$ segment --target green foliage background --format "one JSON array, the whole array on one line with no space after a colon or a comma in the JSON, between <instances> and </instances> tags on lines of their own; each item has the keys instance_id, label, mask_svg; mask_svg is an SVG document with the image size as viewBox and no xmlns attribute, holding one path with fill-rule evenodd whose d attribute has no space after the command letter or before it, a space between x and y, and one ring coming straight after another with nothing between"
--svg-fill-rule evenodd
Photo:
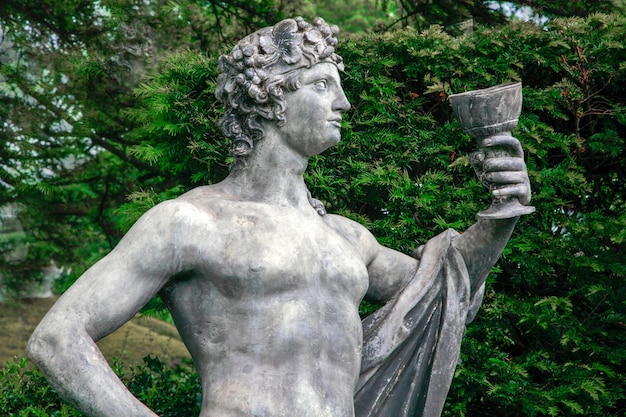
<instances>
[{"instance_id":1,"label":"green foliage background","mask_svg":"<svg viewBox=\"0 0 626 417\"><path fill-rule=\"evenodd\" d=\"M435 234L449 227L462 231L475 220L475 213L489 204L489 196L468 166L468 155L476 146L453 119L447 99L450 94L510 81L523 81L524 106L516 134L525 148L537 212L523 218L489 280L485 302L476 320L469 327L444 416L622 416L626 411L626 301L624 241L626 236L625 138L626 134L626 18L619 14L593 14L585 18L553 18L545 29L516 21L497 28L478 26L469 34L454 37L438 26L351 37L339 47L347 65L342 82L353 107L345 119L342 143L311 161L306 177L312 191L330 210L362 222L386 245L407 253ZM145 209L194 186L219 181L228 173L227 143L216 127L221 112L213 96L217 54L193 48L161 55L152 65L151 76L123 93L124 104L100 121L110 136L124 139L79 167L71 183L60 177L44 178L34 187L22 186L21 193L57 210L58 228L31 238L31 255L40 258L61 257L66 243L75 258L92 260L100 256ZM95 58L80 63L83 85L95 85L106 72ZM12 370L6 381L18 381L16 390L25 389L34 377ZM4 402L9 414L21 415L19 404ZM194 415L192 405L179 407L180 415ZM81 230L80 240L64 243L75 230ZM83 133L95 128L96 119L90 119ZM47 391L41 380L36 378L37 390Z\"/></svg>"}]
</instances>

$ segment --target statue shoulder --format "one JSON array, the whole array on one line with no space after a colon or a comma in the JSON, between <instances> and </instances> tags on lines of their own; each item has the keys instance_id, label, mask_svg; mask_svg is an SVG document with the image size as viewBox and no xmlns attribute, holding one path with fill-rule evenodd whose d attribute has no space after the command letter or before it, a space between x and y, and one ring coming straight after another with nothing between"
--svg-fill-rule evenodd
<instances>
[{"instance_id":1,"label":"statue shoulder","mask_svg":"<svg viewBox=\"0 0 626 417\"><path fill-rule=\"evenodd\" d=\"M189 191L179 197L161 202L156 205L143 214L132 228L141 230L150 229L156 231L157 233L175 230L181 231L188 227L194 227L201 223L206 223L215 217L216 207L224 203L220 203L224 200L218 193L211 191L210 186L205 187L199 187Z\"/></svg>"},{"instance_id":2,"label":"statue shoulder","mask_svg":"<svg viewBox=\"0 0 626 417\"><path fill-rule=\"evenodd\" d=\"M227 193L217 184L197 187L190 190L175 199L164 201L155 207L162 206L159 210L168 211L174 214L184 217L191 215L211 216L222 207L231 203L235 198Z\"/></svg>"},{"instance_id":3,"label":"statue shoulder","mask_svg":"<svg viewBox=\"0 0 626 417\"><path fill-rule=\"evenodd\" d=\"M378 246L378 242L374 236L366 227L359 223L346 217L334 214L328 214L324 217L327 224L338 233L340 234L354 245L359 247L363 250L373 250Z\"/></svg>"}]
</instances>

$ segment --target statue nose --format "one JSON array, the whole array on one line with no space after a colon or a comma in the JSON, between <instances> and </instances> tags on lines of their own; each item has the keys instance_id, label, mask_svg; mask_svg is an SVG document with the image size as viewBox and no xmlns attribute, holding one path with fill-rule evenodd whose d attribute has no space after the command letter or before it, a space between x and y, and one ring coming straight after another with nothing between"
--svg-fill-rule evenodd
<instances>
[{"instance_id":1,"label":"statue nose","mask_svg":"<svg viewBox=\"0 0 626 417\"><path fill-rule=\"evenodd\" d=\"M348 111L351 107L351 105L342 89L333 104L333 110L344 112Z\"/></svg>"}]
</instances>

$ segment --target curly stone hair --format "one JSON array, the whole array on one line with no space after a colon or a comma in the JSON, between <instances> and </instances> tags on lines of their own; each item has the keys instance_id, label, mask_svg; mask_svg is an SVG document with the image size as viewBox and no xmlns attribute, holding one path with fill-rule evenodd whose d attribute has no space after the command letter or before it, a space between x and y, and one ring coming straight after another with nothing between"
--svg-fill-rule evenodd
<instances>
[{"instance_id":1,"label":"curly stone hair","mask_svg":"<svg viewBox=\"0 0 626 417\"><path fill-rule=\"evenodd\" d=\"M330 62L335 64L341 72L344 68L342 58L335 51L339 29L334 25L330 26L321 18L315 18L311 24L300 17L293 19L286 19L270 27L264 28L242 39L232 50L230 54L220 56L218 64L222 73L218 76L215 96L225 104L225 113L220 123L220 127L224 134L232 140L231 152L236 162L250 154L254 146L254 142L264 136L260 119L273 120L281 127L285 122L285 108L284 91L294 91L300 87L298 69L311 67L320 62Z\"/></svg>"}]
</instances>

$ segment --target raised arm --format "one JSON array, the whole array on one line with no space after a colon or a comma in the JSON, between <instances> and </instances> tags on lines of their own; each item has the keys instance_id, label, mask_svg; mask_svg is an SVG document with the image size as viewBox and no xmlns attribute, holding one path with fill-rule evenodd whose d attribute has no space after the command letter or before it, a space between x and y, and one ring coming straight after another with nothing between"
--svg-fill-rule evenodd
<instances>
[{"instance_id":1,"label":"raised arm","mask_svg":"<svg viewBox=\"0 0 626 417\"><path fill-rule=\"evenodd\" d=\"M462 254L470 277L472 293L479 288L498 259L511 236L518 219L518 217L506 219L492 220L480 219L466 231L454 238L452 244ZM483 153L475 153L472 158L472 164L482 182L492 190L494 197L512 196L517 198L524 206L530 203L531 189L521 146L518 140L510 136L498 136L491 138L483 143L484 146L495 146L509 148L509 156L485 159ZM373 237L366 232L361 239L363 246L368 248L370 259L368 266L370 274L370 287L367 296L375 300L384 302L396 294L413 275L417 266L417 261L405 255L378 245Z\"/></svg>"},{"instance_id":2,"label":"raised arm","mask_svg":"<svg viewBox=\"0 0 626 417\"><path fill-rule=\"evenodd\" d=\"M173 201L160 204L145 214L131 229L113 251L94 265L60 298L43 319L32 335L27 348L27 355L40 368L59 394L89 416L152 416L156 415L130 393L109 366L96 345L97 341L114 331L134 316L167 282L170 277L181 271L185 266L182 243L177 241L181 226L185 221L185 206Z\"/></svg>"},{"instance_id":3,"label":"raised arm","mask_svg":"<svg viewBox=\"0 0 626 417\"><path fill-rule=\"evenodd\" d=\"M521 204L528 205L531 199L531 189L524 159L522 147L516 138L509 136L496 136L482 142L484 146L495 146L508 148L511 156L485 159L483 154L479 152L472 156L471 161L477 174L481 180L488 188L493 189L493 194L496 198L510 196L518 198ZM462 253L472 282L472 290L477 289L483 282L489 272L498 259L509 239L519 218L515 218L492 220L481 219L453 241L453 245Z\"/></svg>"}]
</instances>

